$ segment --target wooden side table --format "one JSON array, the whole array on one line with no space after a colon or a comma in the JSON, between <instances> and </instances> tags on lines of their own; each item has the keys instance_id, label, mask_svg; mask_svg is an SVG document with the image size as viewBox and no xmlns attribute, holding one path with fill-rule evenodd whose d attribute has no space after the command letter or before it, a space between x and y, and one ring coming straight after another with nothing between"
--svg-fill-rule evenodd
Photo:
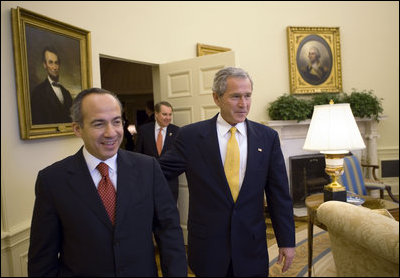
<instances>
[{"instance_id":1,"label":"wooden side table","mask_svg":"<svg viewBox=\"0 0 400 278\"><path fill-rule=\"evenodd\" d=\"M316 216L318 207L324 202L323 199L324 198L322 193L319 193L308 196L305 200L305 204L307 208L308 220L308 277L311 277L312 269L313 243L313 226L316 225L322 229L327 230L326 226L319 222ZM368 196L361 196L365 201L362 206L372 209L387 209L396 220L399 221L399 204L386 200L373 198Z\"/></svg>"},{"instance_id":2,"label":"wooden side table","mask_svg":"<svg viewBox=\"0 0 400 278\"><path fill-rule=\"evenodd\" d=\"M311 277L312 269L313 244L313 226L316 225L321 228L325 230L327 230L326 226L316 220L316 213L318 208L323 202L323 194L318 193L320 194L309 195L311 196L306 197L305 202L307 208L308 222L308 277Z\"/></svg>"}]
</instances>

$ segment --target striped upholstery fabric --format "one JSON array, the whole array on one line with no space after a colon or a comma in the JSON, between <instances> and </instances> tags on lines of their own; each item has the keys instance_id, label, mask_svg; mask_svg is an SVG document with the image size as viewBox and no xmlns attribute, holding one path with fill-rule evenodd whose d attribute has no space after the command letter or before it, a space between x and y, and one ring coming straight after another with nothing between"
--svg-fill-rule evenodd
<instances>
[{"instance_id":1,"label":"striped upholstery fabric","mask_svg":"<svg viewBox=\"0 0 400 278\"><path fill-rule=\"evenodd\" d=\"M350 191L360 195L367 195L366 187L365 186L361 169L360 164L356 156L352 155L350 156L345 156L344 159L344 172L342 176L340 176L339 181L343 186L345 186L347 191Z\"/></svg>"}]
</instances>

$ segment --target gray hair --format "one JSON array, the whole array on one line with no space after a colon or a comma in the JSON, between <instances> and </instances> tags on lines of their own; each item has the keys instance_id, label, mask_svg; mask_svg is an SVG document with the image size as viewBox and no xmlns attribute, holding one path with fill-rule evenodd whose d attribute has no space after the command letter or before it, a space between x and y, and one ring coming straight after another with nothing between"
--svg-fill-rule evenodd
<instances>
[{"instance_id":1,"label":"gray hair","mask_svg":"<svg viewBox=\"0 0 400 278\"><path fill-rule=\"evenodd\" d=\"M73 103L70 109L70 111L71 117L73 122L77 122L82 128L83 126L82 104L83 98L91 94L108 94L115 98L119 105L121 110L121 116L123 112L123 108L121 103L116 94L113 93L107 90L99 88L90 88L85 90L81 92L74 98Z\"/></svg>"},{"instance_id":2,"label":"gray hair","mask_svg":"<svg viewBox=\"0 0 400 278\"><path fill-rule=\"evenodd\" d=\"M247 72L240 68L231 67L227 67L218 71L215 75L212 89L214 93L216 93L218 97L221 97L225 92L227 88L227 79L230 77L238 78L249 79L249 80L251 84L251 88L253 91L253 82L251 78Z\"/></svg>"},{"instance_id":3,"label":"gray hair","mask_svg":"<svg viewBox=\"0 0 400 278\"><path fill-rule=\"evenodd\" d=\"M171 108L172 111L173 109L173 108L171 104L169 102L165 101L160 101L162 102L159 102L154 106L154 110L158 113L159 113L161 109L161 105L163 105Z\"/></svg>"},{"instance_id":4,"label":"gray hair","mask_svg":"<svg viewBox=\"0 0 400 278\"><path fill-rule=\"evenodd\" d=\"M315 53L317 58L320 59L321 55L319 49L317 47L313 46L311 48L310 46L309 52L312 50L314 50Z\"/></svg>"}]
</instances>

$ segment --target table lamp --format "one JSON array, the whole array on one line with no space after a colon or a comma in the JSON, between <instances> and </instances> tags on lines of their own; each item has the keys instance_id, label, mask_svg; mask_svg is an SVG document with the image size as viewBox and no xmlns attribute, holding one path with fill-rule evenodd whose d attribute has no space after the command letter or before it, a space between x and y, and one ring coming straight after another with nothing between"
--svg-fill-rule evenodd
<instances>
[{"instance_id":1,"label":"table lamp","mask_svg":"<svg viewBox=\"0 0 400 278\"><path fill-rule=\"evenodd\" d=\"M351 110L349 103L334 104L331 99L330 104L324 105L318 105L314 106L314 110L304 146L303 150L319 151L325 155L326 168L325 169L326 173L331 176L332 182L324 187L324 201L334 200L347 202L346 189L336 179L343 174L343 157L351 150L365 149L365 145Z\"/></svg>"}]
</instances>

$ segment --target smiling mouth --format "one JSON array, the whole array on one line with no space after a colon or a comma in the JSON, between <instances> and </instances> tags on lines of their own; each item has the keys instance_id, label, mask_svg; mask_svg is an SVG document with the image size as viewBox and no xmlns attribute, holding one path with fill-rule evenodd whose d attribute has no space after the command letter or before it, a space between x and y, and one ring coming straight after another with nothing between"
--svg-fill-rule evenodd
<instances>
[{"instance_id":1,"label":"smiling mouth","mask_svg":"<svg viewBox=\"0 0 400 278\"><path fill-rule=\"evenodd\" d=\"M116 141L109 141L107 142L102 142L103 145L107 146L111 146L115 145Z\"/></svg>"}]
</instances>

